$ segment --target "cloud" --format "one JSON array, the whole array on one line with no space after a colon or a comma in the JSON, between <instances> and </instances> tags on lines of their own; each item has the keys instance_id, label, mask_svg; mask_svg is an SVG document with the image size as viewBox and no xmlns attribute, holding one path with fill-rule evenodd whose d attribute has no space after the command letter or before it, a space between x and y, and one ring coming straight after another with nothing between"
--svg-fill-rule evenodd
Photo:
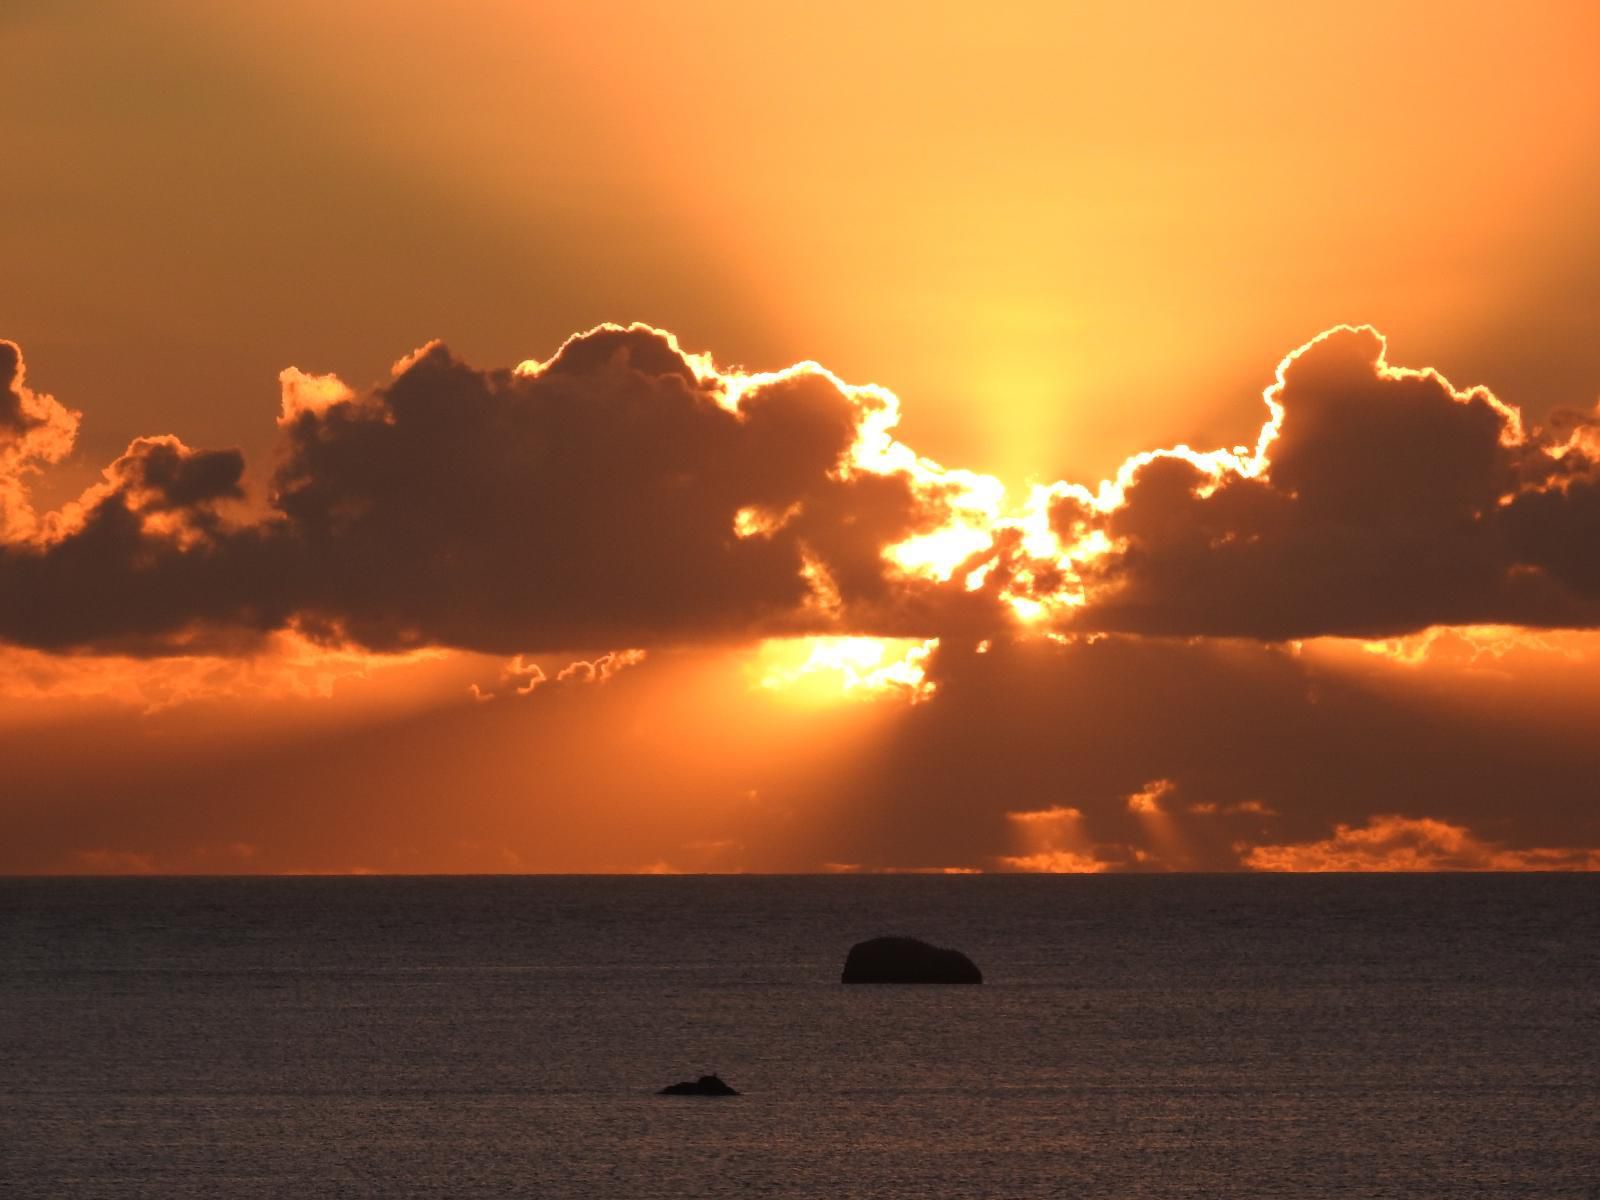
<instances>
[{"instance_id":1,"label":"cloud","mask_svg":"<svg viewBox=\"0 0 1600 1200\"><path fill-rule=\"evenodd\" d=\"M1083 828L1083 814L1078 808L1055 805L1043 809L1006 812L1013 837L1023 848L1023 853L997 856L996 863L1003 870L1036 873L1067 874L1100 873L1110 869L1114 862L1103 855L1106 848L1088 845Z\"/></svg>"},{"instance_id":2,"label":"cloud","mask_svg":"<svg viewBox=\"0 0 1600 1200\"><path fill-rule=\"evenodd\" d=\"M1244 864L1253 870L1308 872L1429 871L1496 870L1600 870L1600 849L1537 849L1511 850L1476 838L1464 827L1433 819L1388 815L1373 816L1361 827L1339 824L1331 837L1313 842L1249 847L1243 857Z\"/></svg>"},{"instance_id":3,"label":"cloud","mask_svg":"<svg viewBox=\"0 0 1600 1200\"><path fill-rule=\"evenodd\" d=\"M1265 397L1270 416L1255 449L1199 454L1182 449L1135 457L1123 470L1110 503L1086 506L1073 494L1060 499L1053 514L1062 537L1102 536L1108 551L1077 564L1088 601L1065 622L1074 628L1277 640L1325 635L1384 635L1444 624L1594 625L1600 618L1599 508L1591 500L1599 463L1584 444L1529 435L1518 413L1481 388L1459 391L1435 371L1392 368L1385 360L1385 340L1371 328L1338 327L1287 356Z\"/></svg>"},{"instance_id":4,"label":"cloud","mask_svg":"<svg viewBox=\"0 0 1600 1200\"><path fill-rule=\"evenodd\" d=\"M200 642L185 654L173 653L162 657L115 655L66 655L0 645L0 713L44 713L82 701L129 707L148 714L196 703L220 701L260 703L283 699L326 699L350 683L388 675L420 663L442 661L449 652L426 648L401 655L376 655L357 649L320 646L292 632L280 632L243 643Z\"/></svg>"},{"instance_id":5,"label":"cloud","mask_svg":"<svg viewBox=\"0 0 1600 1200\"><path fill-rule=\"evenodd\" d=\"M35 648L188 654L207 639L218 645L251 646L261 634L290 627L295 610L284 588L294 569L293 557L272 526L230 524L222 509L240 496L243 461L237 451L195 451L171 437L138 438L79 500L41 522L40 536L0 546L0 639Z\"/></svg>"},{"instance_id":6,"label":"cloud","mask_svg":"<svg viewBox=\"0 0 1600 1200\"><path fill-rule=\"evenodd\" d=\"M938 529L961 503L969 484L893 444L894 398L876 388L850 388L812 364L761 377L721 372L653 328L609 326L572 339L548 361L488 372L469 367L435 342L402 359L389 383L360 396L330 377L283 372L282 453L264 517L229 523L226 504L242 496L243 460L236 451L194 451L172 437L140 438L77 503L57 514L47 538L0 548L0 636L23 645L82 648L144 641L150 653L198 623L263 631L295 626L309 635L385 651L435 644L508 654L596 645L652 645L843 629L891 632L997 613L999 603L893 561L885 550Z\"/></svg>"},{"instance_id":7,"label":"cloud","mask_svg":"<svg viewBox=\"0 0 1600 1200\"><path fill-rule=\"evenodd\" d=\"M0 541L18 540L34 534L35 518L27 497L27 478L43 466L61 461L71 452L76 435L80 415L62 406L51 396L36 393L25 386L26 370L20 347L10 341L0 340Z\"/></svg>"},{"instance_id":8,"label":"cloud","mask_svg":"<svg viewBox=\"0 0 1600 1200\"><path fill-rule=\"evenodd\" d=\"M657 647L804 635L980 641L1025 630L1287 640L1327 635L1383 637L1454 624L1600 626L1600 415L1571 413L1539 431L1485 389L1458 390L1435 371L1391 367L1377 331L1341 325L1286 356L1264 397L1268 417L1250 444L1200 453L1183 446L1137 454L1096 491L1063 480L1008 500L998 480L932 463L894 439L899 401L881 387L847 385L815 363L763 375L722 369L660 330L605 325L572 338L549 359L506 369L475 369L433 342L400 359L387 383L360 394L332 376L283 371L279 458L261 511L247 511L245 462L238 451L192 449L173 436L138 438L74 504L36 520L21 481L70 449L77 415L23 387L20 351L0 342L0 517L0 639L37 648L164 654L204 636L235 638L291 629L322 642L389 652L437 645L508 655L601 646Z\"/></svg>"},{"instance_id":9,"label":"cloud","mask_svg":"<svg viewBox=\"0 0 1600 1200\"><path fill-rule=\"evenodd\" d=\"M1112 867L1110 862L1090 855L1058 850L1054 851L1042 851L1027 855L1001 856L997 861L1004 870L1026 873L1057 874L1086 874L1103 873Z\"/></svg>"},{"instance_id":10,"label":"cloud","mask_svg":"<svg viewBox=\"0 0 1600 1200\"><path fill-rule=\"evenodd\" d=\"M248 671L225 658L119 660L146 687L145 706L61 695L62 684L94 685L89 659L11 651L0 676L49 671L0 715L0 746L8 764L0 870L66 869L70 850L97 846L153 855L157 870L188 869L190 846L251 842L261 849L242 869L504 870L452 848L464 837L517 852L530 870L611 870L662 860L686 869L813 870L830 861L868 871L945 865L1011 871L1250 870L1252 849L1312 846L1385 815L1452 826L1493 851L1470 860L1485 867L1585 864L1600 835L1592 794L1600 763L1591 715L1600 703L1600 635L1548 635L1549 647L1492 652L1396 658L1344 642L1289 647L1117 635L1069 642L996 639L984 655L951 643L929 655L930 696L809 706L759 684L762 664L753 650L661 651L598 686L553 680L568 655L543 658L551 679L523 701L509 699L527 671L500 679L506 660L433 651L396 662L348 653L348 662L322 663L311 645ZM686 848L730 841L740 852L712 863ZM465 693L474 678L504 699L475 705ZM1152 812L1130 811L1129 798L1158 791ZM216 675L236 698L203 699Z\"/></svg>"},{"instance_id":11,"label":"cloud","mask_svg":"<svg viewBox=\"0 0 1600 1200\"><path fill-rule=\"evenodd\" d=\"M931 699L905 708L852 777L835 781L839 819L817 835L817 857L874 866L968 859L1010 870L1237 870L1266 865L1252 849L1320 844L1340 825L1360 830L1374 813L1442 822L1503 854L1581 863L1600 835L1589 797L1600 766L1600 751L1583 717L1600 699L1594 668L1594 635L1568 635L1585 649L1517 650L1524 660L1509 674L1493 653L1420 662L1370 654L1353 642L1310 643L1299 648L1236 640L1184 640L1112 635L1058 642L1045 639L996 640L984 655L946 643L928 664Z\"/></svg>"},{"instance_id":12,"label":"cloud","mask_svg":"<svg viewBox=\"0 0 1600 1200\"><path fill-rule=\"evenodd\" d=\"M604 683L623 670L643 662L647 656L646 651L635 649L606 652L593 660L581 660L573 662L558 672L556 682Z\"/></svg>"},{"instance_id":13,"label":"cloud","mask_svg":"<svg viewBox=\"0 0 1600 1200\"><path fill-rule=\"evenodd\" d=\"M288 457L273 483L280 535L299 568L294 606L302 616L372 647L434 642L509 653L595 644L646 645L830 628L840 622L887 625L917 589L883 558L886 546L940 523L945 505L939 493L906 471L854 470L851 455L874 412L874 397L849 391L821 371L803 370L746 386L737 394L658 331L604 328L570 341L549 362L501 372L476 372L435 344L408 359L391 385L368 398L300 412L287 426ZM757 535L739 536L739 516L751 510L789 515Z\"/></svg>"},{"instance_id":14,"label":"cloud","mask_svg":"<svg viewBox=\"0 0 1600 1200\"><path fill-rule=\"evenodd\" d=\"M622 649L605 652L592 659L580 659L555 668L554 680L541 664L519 654L501 666L497 683L511 686L505 693L490 690L475 680L467 686L474 701L489 702L503 695L526 697L548 684L563 685L604 684L622 671L643 663L648 656L646 651L638 649Z\"/></svg>"},{"instance_id":15,"label":"cloud","mask_svg":"<svg viewBox=\"0 0 1600 1200\"><path fill-rule=\"evenodd\" d=\"M1176 790L1176 785L1172 780L1160 779L1146 784L1127 798L1126 805L1129 812L1143 816L1157 815L1162 813L1161 799Z\"/></svg>"}]
</instances>

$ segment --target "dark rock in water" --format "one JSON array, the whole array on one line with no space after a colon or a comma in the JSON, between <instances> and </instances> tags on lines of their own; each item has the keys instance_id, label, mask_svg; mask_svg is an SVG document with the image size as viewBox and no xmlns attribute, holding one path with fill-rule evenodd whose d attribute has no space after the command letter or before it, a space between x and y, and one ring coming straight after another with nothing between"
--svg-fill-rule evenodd
<instances>
[{"instance_id":1,"label":"dark rock in water","mask_svg":"<svg viewBox=\"0 0 1600 1200\"><path fill-rule=\"evenodd\" d=\"M841 983L905 983L982 984L982 972L966 955L956 950L936 947L911 937L879 937L855 944L850 950L841 977Z\"/></svg>"},{"instance_id":2,"label":"dark rock in water","mask_svg":"<svg viewBox=\"0 0 1600 1200\"><path fill-rule=\"evenodd\" d=\"M660 1089L659 1095L734 1096L741 1094L714 1074L701 1075L698 1080L681 1082Z\"/></svg>"}]
</instances>

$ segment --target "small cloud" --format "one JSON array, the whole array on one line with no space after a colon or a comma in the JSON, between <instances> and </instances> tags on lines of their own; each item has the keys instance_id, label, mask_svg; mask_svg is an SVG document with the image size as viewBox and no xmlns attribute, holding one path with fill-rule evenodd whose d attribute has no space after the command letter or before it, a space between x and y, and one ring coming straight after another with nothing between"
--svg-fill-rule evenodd
<instances>
[{"instance_id":1,"label":"small cloud","mask_svg":"<svg viewBox=\"0 0 1600 1200\"><path fill-rule=\"evenodd\" d=\"M1277 845L1238 846L1243 864L1253 870L1307 872L1596 870L1600 868L1600 848L1555 848L1511 849L1476 838L1466 827L1439 820L1391 814L1371 817L1364 826L1337 825L1332 836L1318 841Z\"/></svg>"},{"instance_id":2,"label":"small cloud","mask_svg":"<svg viewBox=\"0 0 1600 1200\"><path fill-rule=\"evenodd\" d=\"M641 649L625 649L609 652L594 660L581 660L573 662L559 672L556 677L557 682L604 683L623 670L646 661L647 653ZM539 677L544 678L541 671Z\"/></svg>"},{"instance_id":3,"label":"small cloud","mask_svg":"<svg viewBox=\"0 0 1600 1200\"><path fill-rule=\"evenodd\" d=\"M922 866L872 866L856 863L824 862L819 869L829 874L912 875L977 875L985 873L981 868L964 865Z\"/></svg>"},{"instance_id":4,"label":"small cloud","mask_svg":"<svg viewBox=\"0 0 1600 1200\"><path fill-rule=\"evenodd\" d=\"M1105 872L1111 864L1096 858L1091 855L1062 850L1044 851L1029 855L999 857L997 861L1003 870L1031 873L1072 874L1095 874Z\"/></svg>"},{"instance_id":5,"label":"small cloud","mask_svg":"<svg viewBox=\"0 0 1600 1200\"><path fill-rule=\"evenodd\" d=\"M1169 779L1159 779L1146 784L1138 791L1127 797L1126 806L1129 812L1140 815L1158 814L1162 812L1160 799L1176 791L1176 783Z\"/></svg>"},{"instance_id":6,"label":"small cloud","mask_svg":"<svg viewBox=\"0 0 1600 1200\"><path fill-rule=\"evenodd\" d=\"M1246 800L1227 807L1222 811L1231 814L1250 814L1264 816L1273 816L1278 815L1277 810L1257 800Z\"/></svg>"},{"instance_id":7,"label":"small cloud","mask_svg":"<svg viewBox=\"0 0 1600 1200\"><path fill-rule=\"evenodd\" d=\"M292 366L280 372L281 411L277 421L280 426L289 424L304 414L320 416L334 406L354 401L356 394L334 374L318 375L306 373Z\"/></svg>"},{"instance_id":8,"label":"small cloud","mask_svg":"<svg viewBox=\"0 0 1600 1200\"><path fill-rule=\"evenodd\" d=\"M1068 806L1053 806L1048 809L1007 812L1007 819L1025 826L1059 825L1076 822L1082 819L1082 810Z\"/></svg>"},{"instance_id":9,"label":"small cloud","mask_svg":"<svg viewBox=\"0 0 1600 1200\"><path fill-rule=\"evenodd\" d=\"M1215 802L1198 802L1189 804L1186 809L1187 813L1199 815L1242 815L1273 816L1278 815L1277 810L1257 800L1247 800L1231 804L1219 804Z\"/></svg>"},{"instance_id":10,"label":"small cloud","mask_svg":"<svg viewBox=\"0 0 1600 1200\"><path fill-rule=\"evenodd\" d=\"M1006 812L1015 839L1022 846L1022 853L996 857L995 862L1001 870L1044 873L1099 873L1108 865L1098 857L1084 830L1082 811L1073 806L1055 805L1043 809Z\"/></svg>"},{"instance_id":11,"label":"small cloud","mask_svg":"<svg viewBox=\"0 0 1600 1200\"><path fill-rule=\"evenodd\" d=\"M522 655L517 655L506 664L502 672L502 679L516 682L515 693L520 696L528 696L549 678L538 663L529 661Z\"/></svg>"}]
</instances>

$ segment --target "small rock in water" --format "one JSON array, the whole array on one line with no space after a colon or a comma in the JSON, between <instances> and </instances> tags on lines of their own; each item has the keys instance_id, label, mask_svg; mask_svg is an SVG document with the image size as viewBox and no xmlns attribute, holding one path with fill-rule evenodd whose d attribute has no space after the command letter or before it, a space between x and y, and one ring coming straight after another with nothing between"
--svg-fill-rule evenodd
<instances>
[{"instance_id":1,"label":"small rock in water","mask_svg":"<svg viewBox=\"0 0 1600 1200\"><path fill-rule=\"evenodd\" d=\"M867 983L982 984L982 973L973 961L960 951L937 947L910 937L880 937L858 943L850 949L841 976L841 982L846 984Z\"/></svg>"},{"instance_id":2,"label":"small rock in water","mask_svg":"<svg viewBox=\"0 0 1600 1200\"><path fill-rule=\"evenodd\" d=\"M741 1094L715 1074L701 1075L698 1080L680 1082L660 1089L659 1095L734 1096Z\"/></svg>"}]
</instances>

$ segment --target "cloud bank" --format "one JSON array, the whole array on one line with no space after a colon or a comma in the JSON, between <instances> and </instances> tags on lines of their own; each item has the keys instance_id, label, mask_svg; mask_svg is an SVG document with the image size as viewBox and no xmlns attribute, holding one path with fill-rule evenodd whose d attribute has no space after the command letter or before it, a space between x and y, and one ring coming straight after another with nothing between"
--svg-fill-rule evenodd
<instances>
[{"instance_id":1,"label":"cloud bank","mask_svg":"<svg viewBox=\"0 0 1600 1200\"><path fill-rule=\"evenodd\" d=\"M40 518L27 503L28 477L70 450L78 415L24 387L21 351L0 342L0 639L25 647L161 654L206 638L260 636L289 628L320 641L387 651L435 645L508 654L597 645L649 647L804 634L935 638L1118 632L1277 641L1326 635L1393 635L1445 624L1594 627L1600 620L1600 416L1567 412L1539 431L1485 389L1457 390L1436 372L1390 367L1382 337L1370 328L1336 327L1280 362L1256 444L1200 453L1183 446L1137 454L1096 490L1064 481L1009 500L997 480L933 463L892 439L899 402L883 388L847 385L814 363L763 376L723 370L658 329L602 326L570 339L550 360L480 371L433 343L399 361L389 382L360 394L333 377L284 371L280 456L260 507L247 502L246 464L237 450L193 450L171 435L138 438L75 503Z\"/></svg>"},{"instance_id":2,"label":"cloud bank","mask_svg":"<svg viewBox=\"0 0 1600 1200\"><path fill-rule=\"evenodd\" d=\"M285 371L281 455L263 515L242 515L244 463L237 450L193 450L174 437L139 438L78 501L41 524L18 520L0 553L0 637L19 645L63 649L185 646L196 627L262 633L292 626L319 638L383 650L438 645L506 653L601 644L649 645L832 630L893 630L992 623L998 602L898 565L885 552L950 524L969 489L962 477L921 462L888 439L896 402L880 389L847 387L814 365L761 377L723 375L657 330L605 327L570 340L550 361L490 372L472 369L435 343L400 361L390 383L359 396L334 379ZM34 460L63 452L40 431L58 434L62 416L15 392L0 421L13 494L22 494L22 470Z\"/></svg>"}]
</instances>

